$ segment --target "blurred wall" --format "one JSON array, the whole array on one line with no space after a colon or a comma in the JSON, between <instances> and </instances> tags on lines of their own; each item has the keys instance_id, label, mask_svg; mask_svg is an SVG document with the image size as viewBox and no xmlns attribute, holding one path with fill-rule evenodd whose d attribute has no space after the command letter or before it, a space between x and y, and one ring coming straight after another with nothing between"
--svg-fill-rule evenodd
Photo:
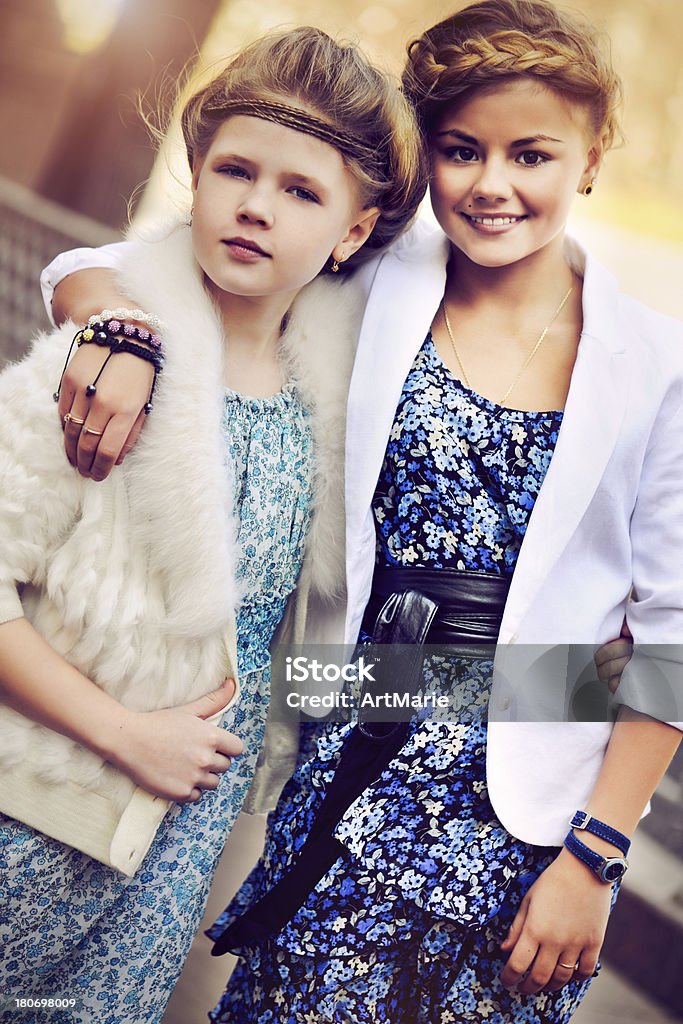
<instances>
[{"instance_id":1,"label":"blurred wall","mask_svg":"<svg viewBox=\"0 0 683 1024\"><path fill-rule=\"evenodd\" d=\"M196 55L220 0L0 0L0 153L0 174L59 204L119 229L126 222L128 197L147 176L155 159L147 132L136 110L137 95L152 90L162 74L172 82L185 64Z\"/></svg>"}]
</instances>

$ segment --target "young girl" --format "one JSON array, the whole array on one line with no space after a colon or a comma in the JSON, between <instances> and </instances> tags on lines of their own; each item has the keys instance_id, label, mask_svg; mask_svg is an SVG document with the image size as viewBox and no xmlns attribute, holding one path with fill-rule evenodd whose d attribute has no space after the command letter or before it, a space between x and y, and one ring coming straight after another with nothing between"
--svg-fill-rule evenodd
<instances>
[{"instance_id":1,"label":"young girl","mask_svg":"<svg viewBox=\"0 0 683 1024\"><path fill-rule=\"evenodd\" d=\"M415 230L378 261L363 324L349 404L347 439L347 642L374 633L385 603L402 593L408 627L434 642L471 640L475 620L479 640L513 644L601 644L618 634L625 614L637 643L678 642L683 624L683 591L677 568L683 548L683 464L680 421L683 351L680 327L620 295L612 278L563 234L574 193L589 195L615 132L619 83L589 29L542 0L484 0L434 27L412 46L404 84L417 106L432 161L431 197L442 231ZM651 719L581 724L490 721L474 716L466 723L422 722L396 730L383 744L352 725L330 725L307 745L270 825L264 857L212 933L219 953L232 948L243 955L213 1021L558 1022L570 1019L594 973L627 842L679 740L676 729ZM620 684L635 710L648 711L630 665ZM492 668L483 659L469 670L473 705ZM568 829L578 810L594 816L588 830ZM494 689L490 719L505 717L504 703Z\"/></svg>"},{"instance_id":2,"label":"young girl","mask_svg":"<svg viewBox=\"0 0 683 1024\"><path fill-rule=\"evenodd\" d=\"M386 245L413 214L425 184L414 118L393 85L359 54L312 28L272 36L248 47L185 105L181 121L192 174L192 225L173 226L155 240L131 244L121 263L121 285L143 309L109 311L76 336L83 349L153 368L158 378L149 424L134 456L104 484L82 479L64 458L52 400L74 324L40 341L25 361L9 369L0 380L1 483L0 710L1 815L0 986L7 1012L23 1008L23 1019L44 1020L41 998L53 1000L55 1019L103 1024L159 1021L202 913L213 869L254 774L269 698L269 643L285 612L306 553L303 589L330 596L340 586L337 474L355 323L336 284L321 281L297 295L324 267L354 260L374 228L373 245ZM99 441L103 433L92 419L71 409L68 430ZM204 720L227 705L235 688L225 677L240 678L241 699L214 725ZM169 349L163 367L157 357L159 340L148 327L161 317ZM130 868L152 842L137 872Z\"/></svg>"}]
</instances>

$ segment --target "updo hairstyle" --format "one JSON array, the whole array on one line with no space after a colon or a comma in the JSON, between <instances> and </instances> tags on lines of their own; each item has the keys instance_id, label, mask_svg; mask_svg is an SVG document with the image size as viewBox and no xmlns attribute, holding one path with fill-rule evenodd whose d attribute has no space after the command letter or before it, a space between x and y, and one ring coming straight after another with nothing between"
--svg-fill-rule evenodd
<instances>
[{"instance_id":1,"label":"updo hairstyle","mask_svg":"<svg viewBox=\"0 0 683 1024\"><path fill-rule=\"evenodd\" d=\"M444 108L456 102L465 102L476 90L530 76L585 108L594 137L600 138L606 151L621 137L618 119L622 96L621 81L612 66L607 47L601 47L594 29L575 15L563 12L548 0L479 0L439 23L408 45L408 61L403 76L404 91L415 107L422 128L427 136Z\"/></svg>"}]
</instances>

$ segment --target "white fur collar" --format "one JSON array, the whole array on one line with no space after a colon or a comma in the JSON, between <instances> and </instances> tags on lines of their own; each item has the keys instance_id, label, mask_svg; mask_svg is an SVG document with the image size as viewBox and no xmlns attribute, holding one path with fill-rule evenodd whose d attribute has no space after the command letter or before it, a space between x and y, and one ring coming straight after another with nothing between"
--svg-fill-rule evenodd
<instances>
[{"instance_id":1,"label":"white fur collar","mask_svg":"<svg viewBox=\"0 0 683 1024\"><path fill-rule=\"evenodd\" d=\"M204 286L202 274L192 254L190 229L184 225L168 230L158 241L134 241L121 263L121 285L143 308L162 317L167 356L154 404L137 447L124 464L133 516L156 567L162 569L169 584L168 628L207 632L216 626L237 603L240 595L235 580L236 551L232 480L220 431L223 403L223 333L217 312ZM313 587L322 596L335 596L343 589L344 569L343 457L346 401L360 316L351 286L341 287L331 279L318 279L302 291L295 302L283 341L283 357L302 397L311 410L316 449L313 522L307 548L307 567ZM186 588L186 581L197 577L205 594L214 594L214 614L206 619L206 606L199 613L193 588ZM158 530L157 522L167 522L167 528ZM187 543L188 522L193 542Z\"/></svg>"}]
</instances>

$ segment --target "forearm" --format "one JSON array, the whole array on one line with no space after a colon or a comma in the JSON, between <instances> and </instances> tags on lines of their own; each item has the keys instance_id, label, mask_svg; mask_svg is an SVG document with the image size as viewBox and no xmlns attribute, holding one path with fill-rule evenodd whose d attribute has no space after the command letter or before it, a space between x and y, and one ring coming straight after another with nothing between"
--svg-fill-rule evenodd
<instances>
[{"instance_id":1,"label":"forearm","mask_svg":"<svg viewBox=\"0 0 683 1024\"><path fill-rule=\"evenodd\" d=\"M605 822L628 836L632 835L648 802L665 772L682 738L678 729L622 706L619 717L614 727L599 776L585 810L596 818ZM580 838L600 852L613 856L615 847L583 831Z\"/></svg>"},{"instance_id":2,"label":"forearm","mask_svg":"<svg viewBox=\"0 0 683 1024\"><path fill-rule=\"evenodd\" d=\"M0 624L0 700L23 715L90 748L105 758L109 758L115 746L115 737L124 727L128 714L126 709L56 653L26 619L22 618Z\"/></svg>"},{"instance_id":3,"label":"forearm","mask_svg":"<svg viewBox=\"0 0 683 1024\"><path fill-rule=\"evenodd\" d=\"M143 713L128 710L111 697L57 654L24 618L0 624L0 700L25 716L86 746L129 776L136 784L163 798L184 802L199 798L202 789L217 789L219 775L229 769L231 757L242 752L242 743L236 736L204 720L224 709L235 693L234 681L225 679L219 688L184 706Z\"/></svg>"},{"instance_id":4,"label":"forearm","mask_svg":"<svg viewBox=\"0 0 683 1024\"><path fill-rule=\"evenodd\" d=\"M576 810L584 810L594 818L609 825L630 838L633 834L645 808L675 753L681 738L680 730L622 706L619 718L615 725L595 787L585 807ZM591 869L564 847L560 852L558 859L570 873L575 874L591 887L602 885ZM580 841L602 856L609 858L622 855L615 845L588 831L573 831Z\"/></svg>"},{"instance_id":5,"label":"forearm","mask_svg":"<svg viewBox=\"0 0 683 1024\"><path fill-rule=\"evenodd\" d=\"M52 301L52 314L56 324L60 324L69 318L78 324L86 323L89 317L107 308L130 308L136 304L119 290L116 272L108 269L87 269L68 275L55 286Z\"/></svg>"}]
</instances>

